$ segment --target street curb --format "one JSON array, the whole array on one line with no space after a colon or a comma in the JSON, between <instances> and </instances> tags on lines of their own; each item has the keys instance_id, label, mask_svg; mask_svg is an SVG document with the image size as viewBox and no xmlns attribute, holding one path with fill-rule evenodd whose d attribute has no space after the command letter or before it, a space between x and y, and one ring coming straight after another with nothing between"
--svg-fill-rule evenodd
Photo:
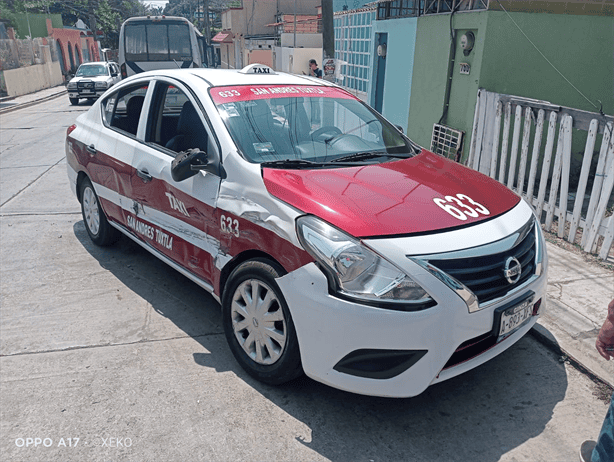
<instances>
[{"instance_id":1,"label":"street curb","mask_svg":"<svg viewBox=\"0 0 614 462\"><path fill-rule=\"evenodd\" d=\"M541 343L557 355L561 356L564 360L569 362L572 366L582 373L586 375L594 382L608 388L610 394L614 393L614 385L609 380L605 379L584 365L572 355L560 346L552 334L544 327L536 323L529 332L537 341Z\"/></svg>"},{"instance_id":2,"label":"street curb","mask_svg":"<svg viewBox=\"0 0 614 462\"><path fill-rule=\"evenodd\" d=\"M15 111L16 110L25 108L47 101L51 100L64 95L67 93L67 90L63 90L59 92L39 99L38 99L24 103L9 107L0 109L0 114L2 114Z\"/></svg>"}]
</instances>

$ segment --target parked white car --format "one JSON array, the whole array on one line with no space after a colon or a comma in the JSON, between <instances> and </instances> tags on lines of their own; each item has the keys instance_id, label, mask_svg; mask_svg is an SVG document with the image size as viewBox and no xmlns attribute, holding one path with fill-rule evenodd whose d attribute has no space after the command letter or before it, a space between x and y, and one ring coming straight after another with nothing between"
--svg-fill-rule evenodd
<instances>
[{"instance_id":1,"label":"parked white car","mask_svg":"<svg viewBox=\"0 0 614 462\"><path fill-rule=\"evenodd\" d=\"M70 103L76 106L81 98L86 98L90 100L98 99L106 90L121 80L118 64L113 62L92 62L82 64L78 69L74 78L69 81L67 87Z\"/></svg>"},{"instance_id":2,"label":"parked white car","mask_svg":"<svg viewBox=\"0 0 614 462\"><path fill-rule=\"evenodd\" d=\"M547 258L543 234L529 204L500 183L416 145L379 114L346 91L324 80L275 72L266 66L253 64L241 70L207 69L158 70L130 76L105 94L67 130L66 155L71 188L81 202L84 227L95 245L111 245L122 233L208 291L221 303L221 320L230 349L241 366L254 377L269 384L279 384L304 374L328 385L360 394L393 397L413 397L432 385L470 370L508 349L531 329L546 305Z\"/></svg>"}]
</instances>

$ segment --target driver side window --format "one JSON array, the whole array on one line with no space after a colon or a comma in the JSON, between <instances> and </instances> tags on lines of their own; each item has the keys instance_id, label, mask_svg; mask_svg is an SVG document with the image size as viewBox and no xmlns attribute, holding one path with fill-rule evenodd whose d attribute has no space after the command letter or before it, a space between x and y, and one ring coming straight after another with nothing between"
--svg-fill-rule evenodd
<instances>
[{"instance_id":1,"label":"driver side window","mask_svg":"<svg viewBox=\"0 0 614 462\"><path fill-rule=\"evenodd\" d=\"M199 111L195 105L181 89L171 84L159 81L156 85L152 104L154 108L151 114L152 118L148 126L146 137L148 143L163 147L176 153L195 148L208 153L212 149L208 133L200 118Z\"/></svg>"}]
</instances>

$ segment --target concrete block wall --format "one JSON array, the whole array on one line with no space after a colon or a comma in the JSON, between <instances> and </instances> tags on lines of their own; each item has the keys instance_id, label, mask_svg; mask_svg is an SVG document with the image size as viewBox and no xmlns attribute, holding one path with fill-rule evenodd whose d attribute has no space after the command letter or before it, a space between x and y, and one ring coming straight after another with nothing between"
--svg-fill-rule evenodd
<instances>
[{"instance_id":1,"label":"concrete block wall","mask_svg":"<svg viewBox=\"0 0 614 462\"><path fill-rule=\"evenodd\" d=\"M18 96L35 92L44 89L60 85L64 82L59 62L52 62L49 47L46 47L41 47L45 56L43 60L46 63L4 71L4 78L6 86L7 96Z\"/></svg>"}]
</instances>

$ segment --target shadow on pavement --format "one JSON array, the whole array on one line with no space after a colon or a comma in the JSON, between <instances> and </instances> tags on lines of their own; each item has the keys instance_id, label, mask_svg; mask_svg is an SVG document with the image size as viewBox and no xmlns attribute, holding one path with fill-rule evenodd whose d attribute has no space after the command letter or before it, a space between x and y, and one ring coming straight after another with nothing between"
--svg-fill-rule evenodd
<instances>
[{"instance_id":1,"label":"shadow on pavement","mask_svg":"<svg viewBox=\"0 0 614 462\"><path fill-rule=\"evenodd\" d=\"M241 369L224 343L219 304L205 291L125 237L112 247L100 248L92 244L81 220L73 228L76 236L87 251L123 284L148 302L153 308L202 345L210 353L194 352L193 359L199 365L213 368L218 372L230 371L275 405L311 429L311 441L296 438L302 445L331 460L371 461L408 460L416 461L459 460L499 461L503 455L541 434L552 417L554 407L563 400L568 384L564 366L527 336L500 356L470 372L431 387L417 397L406 399L392 399L361 396L334 389L304 377L278 387L272 387L257 382ZM182 300L181 304L170 303L174 297Z\"/></svg>"}]
</instances>

